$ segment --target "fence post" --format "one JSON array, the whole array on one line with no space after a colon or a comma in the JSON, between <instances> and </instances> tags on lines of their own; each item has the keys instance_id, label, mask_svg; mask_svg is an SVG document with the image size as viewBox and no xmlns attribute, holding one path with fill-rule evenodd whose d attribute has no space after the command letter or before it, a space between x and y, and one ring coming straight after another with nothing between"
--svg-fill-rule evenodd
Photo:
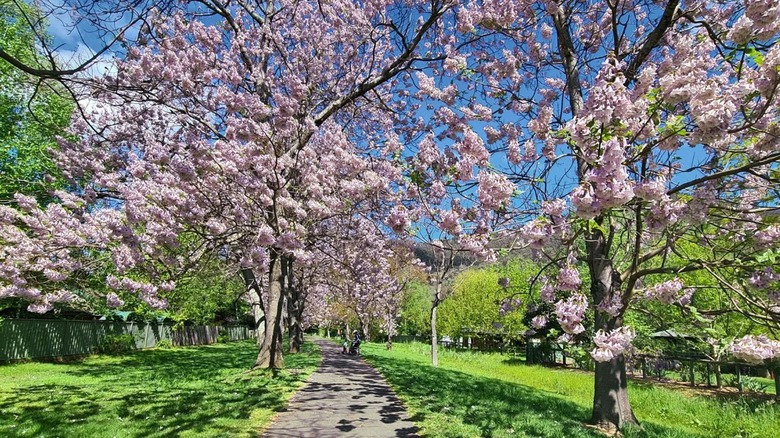
<instances>
[{"instance_id":1,"label":"fence post","mask_svg":"<svg viewBox=\"0 0 780 438\"><path fill-rule=\"evenodd\" d=\"M642 378L645 379L647 378L647 360L646 356L642 356L641 359L642 374Z\"/></svg>"},{"instance_id":2,"label":"fence post","mask_svg":"<svg viewBox=\"0 0 780 438\"><path fill-rule=\"evenodd\" d=\"M742 378L741 373L741 368L739 364L736 365L737 383L737 387L740 394L743 390Z\"/></svg>"},{"instance_id":3,"label":"fence post","mask_svg":"<svg viewBox=\"0 0 780 438\"><path fill-rule=\"evenodd\" d=\"M689 371L690 378L690 382L692 387L695 387L695 362L689 362L690 372Z\"/></svg>"}]
</instances>

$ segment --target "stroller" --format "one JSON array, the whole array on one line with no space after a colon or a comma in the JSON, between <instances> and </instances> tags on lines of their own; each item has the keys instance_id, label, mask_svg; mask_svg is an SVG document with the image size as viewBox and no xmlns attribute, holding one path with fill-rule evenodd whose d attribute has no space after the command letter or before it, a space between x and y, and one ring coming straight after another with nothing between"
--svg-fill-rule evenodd
<instances>
[{"instance_id":1,"label":"stroller","mask_svg":"<svg viewBox=\"0 0 780 438\"><path fill-rule=\"evenodd\" d=\"M359 336L355 336L355 337L350 346L349 350L349 354L352 355L359 355L360 353L360 348L361 340Z\"/></svg>"}]
</instances>

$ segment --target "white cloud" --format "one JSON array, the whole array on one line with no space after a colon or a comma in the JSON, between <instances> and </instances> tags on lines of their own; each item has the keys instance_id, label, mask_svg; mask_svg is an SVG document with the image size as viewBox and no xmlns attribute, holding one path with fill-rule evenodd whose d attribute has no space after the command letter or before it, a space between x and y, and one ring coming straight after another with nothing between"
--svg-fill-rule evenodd
<instances>
[{"instance_id":1,"label":"white cloud","mask_svg":"<svg viewBox=\"0 0 780 438\"><path fill-rule=\"evenodd\" d=\"M61 49L55 52L55 57L59 68L64 69L76 68L94 56L96 52L85 44L79 43L74 50ZM106 75L115 75L117 70L116 63L116 59L113 55L104 53L95 59L80 76L92 78L100 77Z\"/></svg>"}]
</instances>

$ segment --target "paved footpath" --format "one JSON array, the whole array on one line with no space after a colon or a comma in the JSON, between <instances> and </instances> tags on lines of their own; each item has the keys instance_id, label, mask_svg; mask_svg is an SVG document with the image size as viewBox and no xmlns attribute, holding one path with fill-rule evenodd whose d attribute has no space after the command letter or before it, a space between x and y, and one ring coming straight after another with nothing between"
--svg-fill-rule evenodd
<instances>
[{"instance_id":1,"label":"paved footpath","mask_svg":"<svg viewBox=\"0 0 780 438\"><path fill-rule=\"evenodd\" d=\"M417 428L409 419L404 407L380 374L359 357L341 354L341 347L330 341L316 340L324 355L321 365L310 377L306 386L293 396L287 409L279 413L270 427L263 436L267 438L304 437L320 438L339 437L381 438L402 437L417 437Z\"/></svg>"}]
</instances>

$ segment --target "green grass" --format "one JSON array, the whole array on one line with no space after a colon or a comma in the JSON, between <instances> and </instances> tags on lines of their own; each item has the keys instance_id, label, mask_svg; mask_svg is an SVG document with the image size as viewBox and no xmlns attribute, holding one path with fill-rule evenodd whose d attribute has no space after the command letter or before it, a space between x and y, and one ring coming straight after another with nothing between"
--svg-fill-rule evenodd
<instances>
[{"instance_id":1,"label":"green grass","mask_svg":"<svg viewBox=\"0 0 780 438\"><path fill-rule=\"evenodd\" d=\"M421 344L395 344L393 351L386 351L382 344L366 344L361 353L382 372L407 406L413 419L428 437L603 437L583 424L590 416L593 390L593 376L589 373L525 365L501 355L446 351L440 352L440 368L430 366L429 346ZM642 424L644 430L626 432L626 437L739 437L746 438L775 437L780 429L780 409L775 403L746 398L726 400L693 396L651 384L631 382L629 396L636 415Z\"/></svg>"},{"instance_id":2,"label":"green grass","mask_svg":"<svg viewBox=\"0 0 780 438\"><path fill-rule=\"evenodd\" d=\"M776 393L775 384L773 379L753 376L743 376L743 379L750 379L763 386L763 394L775 395ZM688 384L689 380L688 373L684 372L668 372L665 377L684 384ZM724 385L735 388L737 376L733 374L723 373L722 378ZM696 381L698 386L705 386L706 382L704 376L697 374ZM716 380L714 372L711 376L711 382L714 386ZM748 391L747 387L744 391Z\"/></svg>"},{"instance_id":3,"label":"green grass","mask_svg":"<svg viewBox=\"0 0 780 438\"><path fill-rule=\"evenodd\" d=\"M67 364L33 363L0 366L0 437L238 437L257 436L275 412L284 408L289 398L320 362L320 354L317 346L307 341L303 353L284 357L287 370L274 373L265 370L246 372L253 364L257 354L256 344L251 341L198 347L142 351L122 356L94 356L80 362Z\"/></svg>"}]
</instances>

